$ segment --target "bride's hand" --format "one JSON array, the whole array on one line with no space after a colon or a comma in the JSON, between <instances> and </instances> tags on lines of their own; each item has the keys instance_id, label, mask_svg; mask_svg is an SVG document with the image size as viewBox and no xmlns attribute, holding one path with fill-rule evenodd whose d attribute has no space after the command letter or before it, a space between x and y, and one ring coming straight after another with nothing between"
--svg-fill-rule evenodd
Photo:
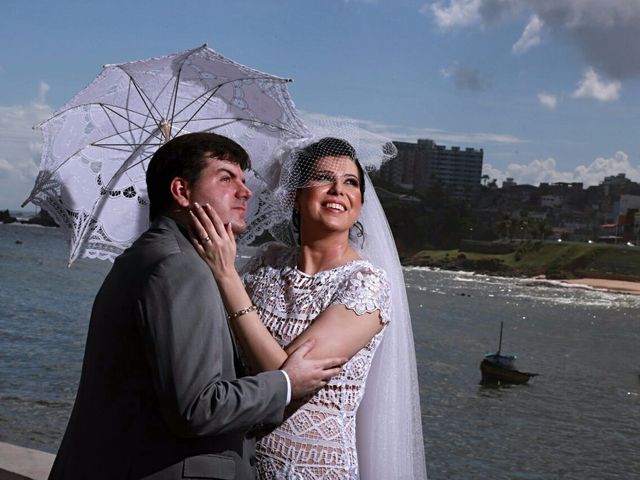
<instances>
[{"instance_id":1,"label":"bride's hand","mask_svg":"<svg viewBox=\"0 0 640 480\"><path fill-rule=\"evenodd\" d=\"M212 207L208 204L201 206L196 202L190 210L190 227L189 232L191 240L196 250L208 265L217 280L222 280L225 276L235 274L236 243L231 224L225 225Z\"/></svg>"}]
</instances>

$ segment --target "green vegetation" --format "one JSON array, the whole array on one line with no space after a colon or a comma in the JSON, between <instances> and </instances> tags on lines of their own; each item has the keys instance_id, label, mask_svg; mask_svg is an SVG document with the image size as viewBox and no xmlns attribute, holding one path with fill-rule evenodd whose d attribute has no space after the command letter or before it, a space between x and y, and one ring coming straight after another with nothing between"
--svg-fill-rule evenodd
<instances>
[{"instance_id":1,"label":"green vegetation","mask_svg":"<svg viewBox=\"0 0 640 480\"><path fill-rule=\"evenodd\" d=\"M544 276L557 279L587 277L640 281L640 247L617 245L570 242L564 235L561 242L545 240L552 234L551 226L546 221L533 218L522 210L517 218L506 213L493 225L477 217L472 206L461 200L449 197L444 189L436 184L425 193L404 190L376 179L376 189L392 230L400 256L404 264L481 272L509 276Z\"/></svg>"},{"instance_id":2,"label":"green vegetation","mask_svg":"<svg viewBox=\"0 0 640 480\"><path fill-rule=\"evenodd\" d=\"M613 245L564 242L525 241L514 245L515 249L512 253L500 254L491 254L460 250L422 250L412 257L405 259L405 264L427 266L458 270L468 270L505 275L524 276L544 275L551 278L593 277L636 281L640 281L640 247L630 247Z\"/></svg>"},{"instance_id":3,"label":"green vegetation","mask_svg":"<svg viewBox=\"0 0 640 480\"><path fill-rule=\"evenodd\" d=\"M440 248L458 248L461 239L471 237L484 239L496 237L483 232L488 229L480 223L473 217L470 206L464 201L450 198L444 190L437 184L424 194L403 190L395 186L376 180L376 189L394 236L398 250L401 256L409 256L427 247Z\"/></svg>"}]
</instances>

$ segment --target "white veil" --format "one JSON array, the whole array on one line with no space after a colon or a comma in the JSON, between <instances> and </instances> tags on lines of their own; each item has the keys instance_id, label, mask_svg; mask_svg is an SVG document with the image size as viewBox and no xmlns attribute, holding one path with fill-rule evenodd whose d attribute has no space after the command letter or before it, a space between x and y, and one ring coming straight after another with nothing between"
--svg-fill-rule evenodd
<instances>
[{"instance_id":1,"label":"white veil","mask_svg":"<svg viewBox=\"0 0 640 480\"><path fill-rule=\"evenodd\" d=\"M356 430L360 477L364 480L426 480L427 476L422 432L419 391L414 344L409 309L402 270L392 234L371 180L365 172L365 196L359 220L364 230L365 238L353 236L352 243L361 256L387 273L391 289L391 319L373 360L366 384L365 394L357 414ZM267 178L247 177L247 181L256 198L248 213L248 231L239 241L239 247L248 245L267 230L276 238L291 245L296 245L290 228L291 210L291 187L287 178L296 151L322 138L331 137L346 140L355 150L359 160L365 170L378 169L384 160L394 157L397 151L389 139L364 131L347 120L333 121L308 126L310 137L284 147L279 158L275 158Z\"/></svg>"},{"instance_id":2,"label":"white veil","mask_svg":"<svg viewBox=\"0 0 640 480\"><path fill-rule=\"evenodd\" d=\"M357 446L361 478L365 480L400 479L427 479L421 420L419 389L414 343L409 309L403 274L393 236L372 184L367 175L366 181L365 200L360 217L366 236L363 248L359 249L362 257L386 271L391 289L391 320L376 353L367 379L365 395L357 414Z\"/></svg>"}]
</instances>

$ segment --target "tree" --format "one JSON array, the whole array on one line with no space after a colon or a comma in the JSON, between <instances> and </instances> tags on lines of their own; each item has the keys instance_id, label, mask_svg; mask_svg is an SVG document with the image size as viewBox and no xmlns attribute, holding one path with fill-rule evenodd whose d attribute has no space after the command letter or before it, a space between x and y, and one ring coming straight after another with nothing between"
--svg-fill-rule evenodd
<instances>
[{"instance_id":1,"label":"tree","mask_svg":"<svg viewBox=\"0 0 640 480\"><path fill-rule=\"evenodd\" d=\"M548 223L546 219L533 219L530 223L530 230L532 238L536 238L540 240L544 240L548 235L552 234L553 231L550 224Z\"/></svg>"},{"instance_id":2,"label":"tree","mask_svg":"<svg viewBox=\"0 0 640 480\"><path fill-rule=\"evenodd\" d=\"M501 238L505 238L511 240L512 238L512 230L515 225L516 221L508 214L504 214L501 220L496 223L496 229L498 234Z\"/></svg>"}]
</instances>

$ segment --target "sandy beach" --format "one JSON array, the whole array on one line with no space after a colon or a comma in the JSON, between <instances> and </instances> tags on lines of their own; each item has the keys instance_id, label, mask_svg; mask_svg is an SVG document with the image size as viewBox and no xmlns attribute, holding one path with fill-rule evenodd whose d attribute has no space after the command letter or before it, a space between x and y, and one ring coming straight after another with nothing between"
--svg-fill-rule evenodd
<instances>
[{"instance_id":1,"label":"sandy beach","mask_svg":"<svg viewBox=\"0 0 640 480\"><path fill-rule=\"evenodd\" d=\"M640 295L640 282L613 280L590 278L582 278L580 279L563 280L563 282L570 284L583 285L598 289L621 293Z\"/></svg>"}]
</instances>

